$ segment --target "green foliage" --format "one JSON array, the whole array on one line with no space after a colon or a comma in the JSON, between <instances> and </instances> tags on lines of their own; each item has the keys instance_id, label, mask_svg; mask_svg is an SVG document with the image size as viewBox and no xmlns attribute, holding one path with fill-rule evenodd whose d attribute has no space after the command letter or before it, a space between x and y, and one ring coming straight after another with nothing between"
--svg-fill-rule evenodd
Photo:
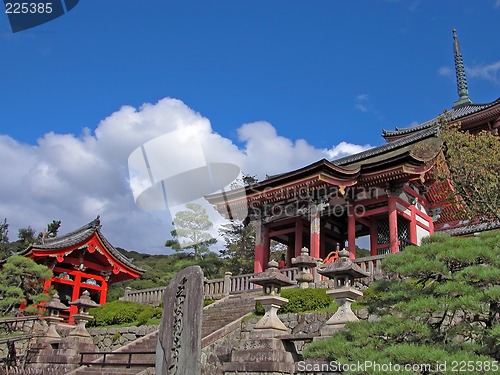
<instances>
[{"instance_id":1,"label":"green foliage","mask_svg":"<svg viewBox=\"0 0 500 375\"><path fill-rule=\"evenodd\" d=\"M293 313L315 311L331 306L333 303L331 297L326 294L327 289L319 288L311 288L303 289L296 288L292 289L285 289L281 291L281 296L290 300L279 309L279 314ZM262 315L264 314L264 310L260 302L256 302L256 313Z\"/></svg>"},{"instance_id":2,"label":"green foliage","mask_svg":"<svg viewBox=\"0 0 500 375\"><path fill-rule=\"evenodd\" d=\"M216 301L212 300L206 299L203 302L203 306L205 307L210 305L214 303Z\"/></svg>"},{"instance_id":3,"label":"green foliage","mask_svg":"<svg viewBox=\"0 0 500 375\"><path fill-rule=\"evenodd\" d=\"M44 281L52 278L52 271L43 265L39 265L31 259L21 256L10 256L0 270L0 315L8 315L23 302L28 305L36 305L41 302L49 299L47 295L43 293Z\"/></svg>"},{"instance_id":4,"label":"green foliage","mask_svg":"<svg viewBox=\"0 0 500 375\"><path fill-rule=\"evenodd\" d=\"M195 259L200 259L209 252L209 247L218 241L210 235L209 230L213 227L213 223L209 219L207 212L201 205L193 203L186 203L187 210L178 212L176 214L172 224L177 228L171 232L172 239L166 241L165 246L169 247L178 252L183 252L192 249Z\"/></svg>"},{"instance_id":5,"label":"green foliage","mask_svg":"<svg viewBox=\"0 0 500 375\"><path fill-rule=\"evenodd\" d=\"M137 325L145 324L155 313L155 309L151 306L133 302L119 301L113 301L96 308L90 309L89 313L95 318L89 322L89 326L102 326L119 325L135 323Z\"/></svg>"},{"instance_id":6,"label":"green foliage","mask_svg":"<svg viewBox=\"0 0 500 375\"><path fill-rule=\"evenodd\" d=\"M9 253L8 252L8 246L9 242L8 235L8 230L9 224L7 223L7 219L5 218L3 222L4 223L0 223L0 259L3 259L7 257Z\"/></svg>"},{"instance_id":7,"label":"green foliage","mask_svg":"<svg viewBox=\"0 0 500 375\"><path fill-rule=\"evenodd\" d=\"M26 245L28 245L36 242L36 237L35 239L36 234L36 230L34 229L30 226L22 228L21 227L18 231L18 237L21 242Z\"/></svg>"},{"instance_id":8,"label":"green foliage","mask_svg":"<svg viewBox=\"0 0 500 375\"><path fill-rule=\"evenodd\" d=\"M235 275L240 274L253 273L253 262L255 243L255 227L252 225L244 225L244 223L240 223L233 221L231 223L222 225L219 230L220 235L222 236L225 242L225 248L219 251L221 255L224 259L226 264L226 269Z\"/></svg>"},{"instance_id":9,"label":"green foliage","mask_svg":"<svg viewBox=\"0 0 500 375\"><path fill-rule=\"evenodd\" d=\"M460 205L466 215L470 218L482 217L491 220L500 220L500 144L498 137L486 131L476 134L460 131L460 123L449 123L444 116L441 122L440 136L444 143L444 163L435 172L437 179L451 181L453 187L450 191L449 200L455 203L466 203Z\"/></svg>"},{"instance_id":10,"label":"green foliage","mask_svg":"<svg viewBox=\"0 0 500 375\"><path fill-rule=\"evenodd\" d=\"M346 363L373 361L378 363L409 364L423 364L449 361L487 361L500 360L500 231L493 231L469 238L458 238L435 235L424 241L421 247L407 247L404 252L385 258L381 266L393 279L374 282L366 292L362 302L370 312L381 317L379 322L362 321L348 324L348 330L336 333L331 339L312 343L303 354L308 357L324 357ZM354 374L375 374L380 372L366 370ZM409 370L408 374L426 373ZM471 371L467 373L484 373Z\"/></svg>"}]
</instances>

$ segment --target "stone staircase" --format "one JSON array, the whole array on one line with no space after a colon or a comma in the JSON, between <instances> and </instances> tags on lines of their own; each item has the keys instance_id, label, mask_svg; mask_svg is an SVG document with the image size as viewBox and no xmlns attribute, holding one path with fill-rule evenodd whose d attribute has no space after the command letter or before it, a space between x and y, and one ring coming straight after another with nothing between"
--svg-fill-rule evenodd
<instances>
[{"instance_id":1,"label":"stone staircase","mask_svg":"<svg viewBox=\"0 0 500 375\"><path fill-rule=\"evenodd\" d=\"M98 363L103 361L103 356L93 362L97 365L87 366L83 366L66 374L67 375L90 375L121 374L126 375L130 374L139 375L145 375L154 374L155 354L151 353L156 350L158 331L155 331L123 347L118 349L111 354L106 354L106 367L101 367ZM211 305L206 306L203 310L202 329L202 338L205 338L234 321L253 311L255 306L254 297L256 293L245 293L235 296L230 296L218 301ZM126 364L129 359L129 355L131 355L130 362L135 364L130 368L126 368ZM152 354L140 354L145 352L149 352Z\"/></svg>"}]
</instances>

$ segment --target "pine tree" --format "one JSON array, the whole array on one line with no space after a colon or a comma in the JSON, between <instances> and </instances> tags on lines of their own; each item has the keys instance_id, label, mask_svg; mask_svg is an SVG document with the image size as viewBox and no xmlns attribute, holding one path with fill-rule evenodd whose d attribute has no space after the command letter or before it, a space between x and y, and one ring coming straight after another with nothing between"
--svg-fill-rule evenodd
<instances>
[{"instance_id":1,"label":"pine tree","mask_svg":"<svg viewBox=\"0 0 500 375\"><path fill-rule=\"evenodd\" d=\"M9 257L0 270L0 315L7 315L12 313L14 309L24 302L28 305L34 304L35 305L44 300L48 300L48 296L43 293L44 280L49 280L52 276L52 271L44 265L40 265L36 263L31 259L21 256L15 255Z\"/></svg>"},{"instance_id":2,"label":"pine tree","mask_svg":"<svg viewBox=\"0 0 500 375\"><path fill-rule=\"evenodd\" d=\"M225 244L225 248L219 251L221 255L225 260L227 270L235 274L244 274L253 272L253 266L255 242L255 230L253 225L244 225L244 223L233 221L229 223L222 225L219 231L220 235L224 238Z\"/></svg>"},{"instance_id":3,"label":"pine tree","mask_svg":"<svg viewBox=\"0 0 500 375\"><path fill-rule=\"evenodd\" d=\"M172 239L166 241L165 246L171 248L177 252L182 252L192 249L195 259L202 259L204 255L209 254L209 247L218 241L210 235L209 230L213 227L213 223L209 219L207 212L201 205L193 203L189 203L185 205L188 210L177 212L172 223L176 229L171 231Z\"/></svg>"},{"instance_id":4,"label":"pine tree","mask_svg":"<svg viewBox=\"0 0 500 375\"><path fill-rule=\"evenodd\" d=\"M474 368L466 373L472 374L497 372L490 368L480 370L476 363L490 364L500 359L500 231L492 231L470 238L460 238L436 235L429 238L419 247L407 247L404 252L385 258L381 267L392 279L375 282L365 294L364 302L371 313L379 316L381 320L374 322L364 321L347 324L347 330L335 334L332 339L309 345L306 356L323 356L344 363L371 361L387 364L425 364L448 363L447 372L436 373L452 373L451 365L453 361L472 361ZM359 372L346 372L360 374L381 374L371 369ZM401 373L414 374L429 374L430 372L413 370Z\"/></svg>"}]
</instances>

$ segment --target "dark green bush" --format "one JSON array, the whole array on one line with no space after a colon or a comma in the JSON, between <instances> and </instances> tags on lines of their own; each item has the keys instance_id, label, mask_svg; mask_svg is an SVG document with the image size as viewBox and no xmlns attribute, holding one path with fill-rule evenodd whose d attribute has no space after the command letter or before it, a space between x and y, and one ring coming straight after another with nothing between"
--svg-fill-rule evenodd
<instances>
[{"instance_id":1,"label":"dark green bush","mask_svg":"<svg viewBox=\"0 0 500 375\"><path fill-rule=\"evenodd\" d=\"M137 315L136 322L137 326L145 325L153 316L155 312L155 311L154 307L145 305L147 306L144 306L144 310Z\"/></svg>"},{"instance_id":2,"label":"dark green bush","mask_svg":"<svg viewBox=\"0 0 500 375\"><path fill-rule=\"evenodd\" d=\"M325 293L327 289L317 288L302 289L297 288L291 289L282 290L281 296L290 300L279 309L279 314L294 313L319 310L328 307L332 302L332 298ZM264 314L264 310L260 302L256 302L256 314Z\"/></svg>"},{"instance_id":3,"label":"dark green bush","mask_svg":"<svg viewBox=\"0 0 500 375\"><path fill-rule=\"evenodd\" d=\"M118 325L135 322L138 318L139 314L146 310L150 311L151 317L153 309L151 306L139 304L140 303L121 301L113 301L96 308L90 309L89 313L95 318L89 322L89 326L99 326Z\"/></svg>"}]
</instances>

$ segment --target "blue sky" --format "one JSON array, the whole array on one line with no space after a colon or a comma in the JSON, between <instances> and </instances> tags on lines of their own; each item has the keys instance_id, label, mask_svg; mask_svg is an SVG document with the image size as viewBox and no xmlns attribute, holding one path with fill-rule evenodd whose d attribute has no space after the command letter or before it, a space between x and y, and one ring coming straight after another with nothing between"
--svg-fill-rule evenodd
<instances>
[{"instance_id":1,"label":"blue sky","mask_svg":"<svg viewBox=\"0 0 500 375\"><path fill-rule=\"evenodd\" d=\"M1 81L0 102L0 155L4 161L0 169L0 218L6 217L11 224L10 239L15 240L18 227L30 225L39 230L54 218L63 221L62 231L70 231L102 214L104 232L115 245L143 251L159 251L168 234L169 216L142 212L135 207L127 183L126 162L131 151L147 139L144 134L159 135L171 129L168 121L198 117L211 134L217 134L239 152L245 172L261 176L299 167L322 155L334 157L382 143L381 130L423 122L450 108L457 97L453 66L452 29L457 29L467 73L470 96L475 103L488 102L500 97L499 0L467 1L396 0L350 1L238 1L82 0L71 12L51 22L13 35L6 14L0 14ZM142 226L152 228L144 238L130 230ZM130 130L131 123L144 125L142 130ZM71 160L79 151L83 156Z\"/></svg>"}]
</instances>

